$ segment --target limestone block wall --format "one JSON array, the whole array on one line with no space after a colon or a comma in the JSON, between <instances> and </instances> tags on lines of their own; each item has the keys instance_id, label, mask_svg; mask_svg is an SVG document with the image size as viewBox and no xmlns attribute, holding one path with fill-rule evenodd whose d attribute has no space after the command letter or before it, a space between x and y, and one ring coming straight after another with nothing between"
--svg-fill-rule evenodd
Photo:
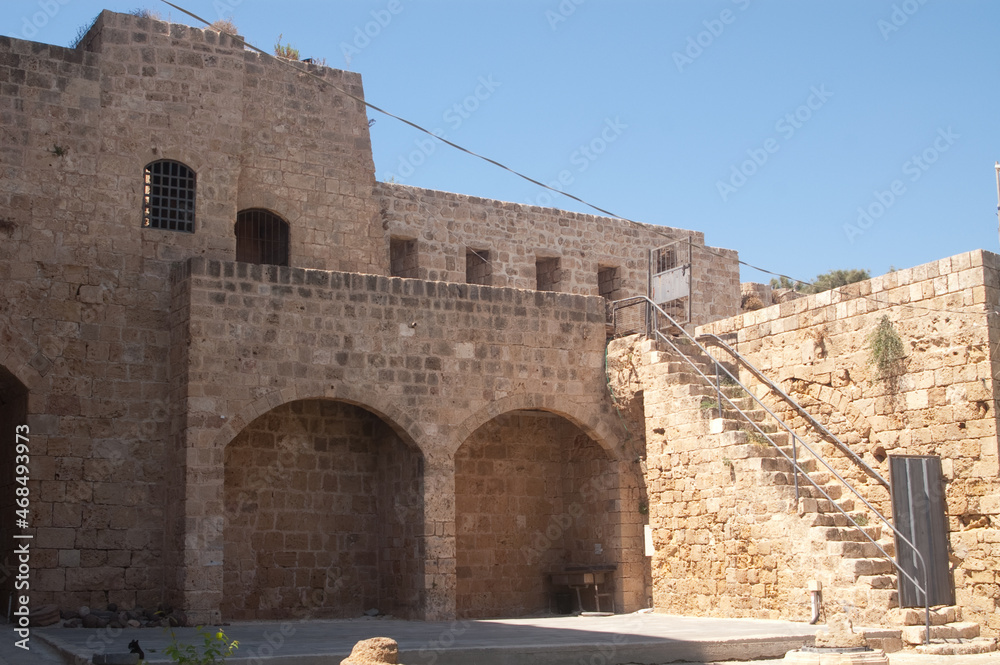
<instances>
[{"instance_id":1,"label":"limestone block wall","mask_svg":"<svg viewBox=\"0 0 1000 665\"><path fill-rule=\"evenodd\" d=\"M416 242L417 267L415 276L423 279L466 282L466 253L468 248L489 259L491 285L528 289L536 289L539 263L550 281L551 259L558 259L557 292L602 296L601 283L602 273L610 300L647 294L649 250L679 240L690 238L693 245L693 320L700 324L738 313L740 302L739 271L736 252L705 246L703 234L666 227L626 222L622 220L486 199L381 182L375 188L389 236Z\"/></svg>"},{"instance_id":2,"label":"limestone block wall","mask_svg":"<svg viewBox=\"0 0 1000 665\"><path fill-rule=\"evenodd\" d=\"M623 451L624 436L604 386L604 301L600 298L373 276L190 260L175 276L174 288L184 332L175 338L188 357L185 390L177 393L183 420L184 482L171 489L167 503L176 508L167 521L178 529L175 587L170 591L177 604L208 616L222 602L225 567L211 564L224 559L228 514L224 511L227 451L250 424L286 403L307 400L347 402L376 415L410 448L420 451L422 480L423 542L407 550L407 557L421 561L424 617L449 617L456 613L456 453L484 426L509 412L529 410L553 413L589 446L599 447L608 462L602 467L585 454L579 468L551 468L558 475L545 481L574 485L581 475L613 474L599 481L601 530L572 536L592 549L598 534L607 557L618 564L618 607L637 609L643 602L642 520L639 511L641 478L636 460ZM507 427L499 462L502 472L523 462L518 434ZM503 589L512 583L492 569L491 589Z\"/></svg>"},{"instance_id":3,"label":"limestone block wall","mask_svg":"<svg viewBox=\"0 0 1000 665\"><path fill-rule=\"evenodd\" d=\"M363 96L359 75L301 63L288 67L245 50L239 39L177 24L104 11L76 50L0 36L0 303L0 367L13 378L0 380L4 399L21 406L3 413L4 423L26 420L32 435L33 521L38 545L32 563L38 602L154 607L166 597L211 619L221 606L225 544L225 447L256 418L287 402L321 398L361 405L387 423L399 439L422 454L424 572L391 565L396 580L423 576L419 592L426 616L454 615L454 452L480 425L510 410L539 409L559 413L615 459L617 503L622 580L642 580L640 480L634 455L621 453L622 434L605 392L603 375L604 309L601 282L612 298L644 291L647 249L663 239L701 234L375 183L365 108L337 90ZM181 161L196 173L195 233L142 228L145 164L162 159ZM264 208L289 222L290 268L234 265L236 213L249 208ZM735 253L724 252L696 270L703 321L737 312L737 293ZM496 251L493 288L466 287L462 260L481 238ZM559 258L557 293L536 293L536 260ZM397 248L396 260L417 280L389 280L393 234L415 241ZM618 585L624 607L644 604L641 582ZM281 583L282 599L300 587L298 577Z\"/></svg>"},{"instance_id":4,"label":"limestone block wall","mask_svg":"<svg viewBox=\"0 0 1000 665\"><path fill-rule=\"evenodd\" d=\"M998 324L996 310L1000 302L1000 256L984 251L974 251L721 321L699 329L727 336L745 356L798 399L869 464L888 478L888 455L938 455L942 460L957 600L970 620L978 620L992 636L1000 630L1000 614L996 611L1000 590L996 576L1000 554L1000 491L997 431ZM906 354L887 378L880 378L869 363L868 338L882 316L888 316L903 342ZM835 466L861 485L884 514L891 515L888 496L843 458L831 456Z\"/></svg>"}]
</instances>

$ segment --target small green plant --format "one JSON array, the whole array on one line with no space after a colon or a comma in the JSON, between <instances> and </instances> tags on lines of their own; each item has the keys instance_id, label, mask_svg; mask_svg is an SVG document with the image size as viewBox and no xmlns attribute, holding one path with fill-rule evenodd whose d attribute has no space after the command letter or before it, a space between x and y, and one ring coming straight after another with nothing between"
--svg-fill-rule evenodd
<instances>
[{"instance_id":1,"label":"small green plant","mask_svg":"<svg viewBox=\"0 0 1000 665\"><path fill-rule=\"evenodd\" d=\"M68 153L69 149L63 146L58 145L54 145L52 151L51 151L55 156L59 157L63 157Z\"/></svg>"},{"instance_id":2,"label":"small green plant","mask_svg":"<svg viewBox=\"0 0 1000 665\"><path fill-rule=\"evenodd\" d=\"M638 512L642 515L649 515L649 507L647 502L641 501L638 507Z\"/></svg>"},{"instance_id":3,"label":"small green plant","mask_svg":"<svg viewBox=\"0 0 1000 665\"><path fill-rule=\"evenodd\" d=\"M175 634L171 630L172 643L163 650L177 665L217 665L225 662L226 658L233 655L238 647L238 641L229 639L221 629L215 631L208 627L197 626L196 630L203 642L200 648L194 645L178 642Z\"/></svg>"},{"instance_id":4,"label":"small green plant","mask_svg":"<svg viewBox=\"0 0 1000 665\"><path fill-rule=\"evenodd\" d=\"M767 438L759 432L753 430L743 429L747 436L747 441L755 445L762 447L768 447L771 445Z\"/></svg>"},{"instance_id":5,"label":"small green plant","mask_svg":"<svg viewBox=\"0 0 1000 665\"><path fill-rule=\"evenodd\" d=\"M887 315L883 315L875 328L866 338L868 346L868 363L875 368L879 378L884 378L898 373L901 361L905 354L904 345L897 331Z\"/></svg>"},{"instance_id":6,"label":"small green plant","mask_svg":"<svg viewBox=\"0 0 1000 665\"><path fill-rule=\"evenodd\" d=\"M284 34L280 34L274 46L274 56L282 57L293 60L300 60L300 51L289 44L282 44L281 41Z\"/></svg>"},{"instance_id":7,"label":"small green plant","mask_svg":"<svg viewBox=\"0 0 1000 665\"><path fill-rule=\"evenodd\" d=\"M865 527L869 525L869 517L865 514L860 514L854 517L854 522L860 527Z\"/></svg>"},{"instance_id":8,"label":"small green plant","mask_svg":"<svg viewBox=\"0 0 1000 665\"><path fill-rule=\"evenodd\" d=\"M730 468L734 465L731 459L725 456L722 460L723 465Z\"/></svg>"},{"instance_id":9,"label":"small green plant","mask_svg":"<svg viewBox=\"0 0 1000 665\"><path fill-rule=\"evenodd\" d=\"M718 402L715 400L707 397L703 397L700 403L700 408L707 411L714 409L718 407Z\"/></svg>"}]
</instances>

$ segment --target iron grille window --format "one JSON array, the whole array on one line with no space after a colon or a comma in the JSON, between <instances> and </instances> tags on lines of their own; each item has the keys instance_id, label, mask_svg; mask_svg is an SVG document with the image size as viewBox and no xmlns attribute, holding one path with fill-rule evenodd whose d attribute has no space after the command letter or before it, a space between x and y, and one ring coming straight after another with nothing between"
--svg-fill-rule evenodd
<instances>
[{"instance_id":1,"label":"iron grille window","mask_svg":"<svg viewBox=\"0 0 1000 665\"><path fill-rule=\"evenodd\" d=\"M238 213L235 227L236 243L236 261L241 262L285 266L289 265L289 228L287 222L269 211L261 209L248 209Z\"/></svg>"},{"instance_id":2,"label":"iron grille window","mask_svg":"<svg viewBox=\"0 0 1000 665\"><path fill-rule=\"evenodd\" d=\"M179 162L168 160L159 160L145 166L144 182L143 227L194 233L196 172Z\"/></svg>"}]
</instances>

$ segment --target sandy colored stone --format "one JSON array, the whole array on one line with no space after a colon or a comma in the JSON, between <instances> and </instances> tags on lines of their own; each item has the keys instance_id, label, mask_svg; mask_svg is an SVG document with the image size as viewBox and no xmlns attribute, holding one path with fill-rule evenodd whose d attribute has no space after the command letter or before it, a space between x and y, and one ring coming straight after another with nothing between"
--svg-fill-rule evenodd
<instances>
[{"instance_id":1,"label":"sandy colored stone","mask_svg":"<svg viewBox=\"0 0 1000 665\"><path fill-rule=\"evenodd\" d=\"M341 665L379 665L383 664L394 665L398 663L398 645L396 641L390 638L382 637L376 637L358 642L354 647L349 657L341 661Z\"/></svg>"}]
</instances>

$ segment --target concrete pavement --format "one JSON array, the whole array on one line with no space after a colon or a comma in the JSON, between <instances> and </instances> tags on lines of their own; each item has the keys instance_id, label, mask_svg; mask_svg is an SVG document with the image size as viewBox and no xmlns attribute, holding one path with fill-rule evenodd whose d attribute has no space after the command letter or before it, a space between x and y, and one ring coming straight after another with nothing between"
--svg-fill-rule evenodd
<instances>
[{"instance_id":1,"label":"concrete pavement","mask_svg":"<svg viewBox=\"0 0 1000 665\"><path fill-rule=\"evenodd\" d=\"M730 660L776 665L786 652L812 642L816 631L825 627L792 622L681 617L661 614L634 614L603 617L573 617L441 622L412 622L389 619L365 619L329 621L244 622L222 627L229 638L239 640L240 646L227 665L338 665L357 641L376 636L392 637L400 643L400 662L406 665L606 665L633 663L711 663ZM13 647L13 638L0 641L0 665L84 665L97 653L126 652L129 640L138 639L150 663L171 663L163 650L172 641L169 631L162 629L129 629L125 630L45 628L33 630L30 653ZM935 656L902 651L890 655L890 665L1000 665L1000 653L966 656ZM193 628L173 630L180 642L194 643L199 640ZM46 641L56 648L46 648Z\"/></svg>"},{"instance_id":2,"label":"concrete pavement","mask_svg":"<svg viewBox=\"0 0 1000 665\"><path fill-rule=\"evenodd\" d=\"M330 665L347 656L357 641L376 636L392 637L400 644L400 661L407 665L564 665L583 663L598 665L633 662L658 663L780 657L787 651L812 643L817 627L793 622L679 617L659 614L633 614L602 617L568 617L529 619L431 622L414 622L385 619L326 621L248 622L222 627L228 638L240 641L239 650L226 662L235 665ZM170 643L170 633L164 629L90 630L86 629L44 628L33 633L84 664L96 653L126 652L129 640L138 639L149 663L170 663L163 651ZM193 628L175 629L179 641L190 643L200 642Z\"/></svg>"}]
</instances>

